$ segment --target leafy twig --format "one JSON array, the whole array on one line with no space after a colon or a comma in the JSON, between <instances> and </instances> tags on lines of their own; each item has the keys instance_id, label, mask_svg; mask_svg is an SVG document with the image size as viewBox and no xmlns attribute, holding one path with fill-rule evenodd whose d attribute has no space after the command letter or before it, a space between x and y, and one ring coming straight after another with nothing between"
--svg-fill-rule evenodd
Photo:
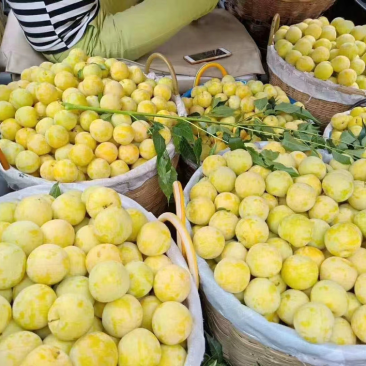
<instances>
[{"instance_id":1,"label":"leafy twig","mask_svg":"<svg viewBox=\"0 0 366 366\"><path fill-rule=\"evenodd\" d=\"M267 125L254 115L240 123L233 124L213 120L209 117L225 117L234 116L235 112L232 108L227 107L222 101L214 98L210 115L200 116L195 114L187 117L155 114L129 111L111 110L87 106L81 106L64 103L65 109L92 110L104 115L121 114L128 115L135 119L150 120L154 127L157 123L151 120L156 117L163 118L174 118L179 122L173 130L173 141L177 150L187 159L199 164L199 159L202 149L202 140L194 137L191 127L206 133L210 137L228 144L231 149L245 148L245 141L240 136L240 131L245 130L251 138L258 137L263 140L271 139L280 142L289 151L310 151L313 155L317 155L316 149L324 149L331 153L334 159L343 164L347 164L351 162L350 156L358 160L365 151L366 141L366 128L364 124L359 137L354 136L351 131L343 132L339 143L331 139L326 139L319 135L318 128L310 123L299 124L297 131L280 126L272 127ZM307 111L301 107L287 103L276 104L274 98L265 98L254 101L257 111L256 115L278 115L282 113L286 113L317 122L315 118ZM268 161L263 163L268 168L288 169L280 163L269 164ZM235 128L235 133L230 131ZM166 167L162 170L166 173ZM290 174L295 175L292 170Z\"/></svg>"}]
</instances>

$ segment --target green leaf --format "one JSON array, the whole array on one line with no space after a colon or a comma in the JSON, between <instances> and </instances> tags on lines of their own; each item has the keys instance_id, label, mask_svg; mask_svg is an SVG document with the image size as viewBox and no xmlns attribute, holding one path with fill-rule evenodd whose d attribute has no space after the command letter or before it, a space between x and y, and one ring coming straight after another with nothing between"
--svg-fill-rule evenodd
<instances>
[{"instance_id":1,"label":"green leaf","mask_svg":"<svg viewBox=\"0 0 366 366\"><path fill-rule=\"evenodd\" d=\"M243 140L239 137L229 138L228 144L231 150L241 149L245 148Z\"/></svg>"},{"instance_id":2,"label":"green leaf","mask_svg":"<svg viewBox=\"0 0 366 366\"><path fill-rule=\"evenodd\" d=\"M351 160L350 157L339 153L337 151L333 151L332 154L334 159L340 163L343 164L347 164L345 165L351 164Z\"/></svg>"},{"instance_id":3,"label":"green leaf","mask_svg":"<svg viewBox=\"0 0 366 366\"><path fill-rule=\"evenodd\" d=\"M281 112L294 115L299 118L307 120L311 120L318 124L322 123L317 119L308 111L303 108L293 104L287 103L281 103L277 105L276 104L275 110Z\"/></svg>"},{"instance_id":4,"label":"green leaf","mask_svg":"<svg viewBox=\"0 0 366 366\"><path fill-rule=\"evenodd\" d=\"M253 163L254 165L258 165L263 167L268 168L268 165L265 163L263 158L260 153L259 153L254 149L250 147L246 147L246 149L250 154L252 158Z\"/></svg>"},{"instance_id":5,"label":"green leaf","mask_svg":"<svg viewBox=\"0 0 366 366\"><path fill-rule=\"evenodd\" d=\"M284 132L282 144L285 149L289 151L308 151L311 149L310 148L300 141L291 136L291 134L287 131L288 132Z\"/></svg>"},{"instance_id":6,"label":"green leaf","mask_svg":"<svg viewBox=\"0 0 366 366\"><path fill-rule=\"evenodd\" d=\"M227 117L234 116L234 114L235 110L227 106L223 105L215 108L210 112L209 116L213 117L217 117L222 118Z\"/></svg>"},{"instance_id":7,"label":"green leaf","mask_svg":"<svg viewBox=\"0 0 366 366\"><path fill-rule=\"evenodd\" d=\"M307 142L311 142L313 138L313 136L306 133L307 132L301 131L293 131L293 136L299 139L303 140Z\"/></svg>"},{"instance_id":8,"label":"green leaf","mask_svg":"<svg viewBox=\"0 0 366 366\"><path fill-rule=\"evenodd\" d=\"M176 152L180 154L180 143L181 139L177 136L173 134L173 136L172 136L174 147L175 145Z\"/></svg>"},{"instance_id":9,"label":"green leaf","mask_svg":"<svg viewBox=\"0 0 366 366\"><path fill-rule=\"evenodd\" d=\"M104 93L99 93L98 96L98 100L100 103L101 98L102 100L103 94Z\"/></svg>"},{"instance_id":10,"label":"green leaf","mask_svg":"<svg viewBox=\"0 0 366 366\"><path fill-rule=\"evenodd\" d=\"M307 110L306 110L303 108L300 109L302 110L298 113L296 113L296 116L302 119L309 120L310 120L319 125L321 125L321 122L316 118Z\"/></svg>"},{"instance_id":11,"label":"green leaf","mask_svg":"<svg viewBox=\"0 0 366 366\"><path fill-rule=\"evenodd\" d=\"M315 144L317 146L321 145L323 146L327 145L327 141L329 141L329 139L327 140L325 140L323 136L316 135L314 136L313 136L312 140L313 144Z\"/></svg>"},{"instance_id":12,"label":"green leaf","mask_svg":"<svg viewBox=\"0 0 366 366\"><path fill-rule=\"evenodd\" d=\"M218 107L218 105L221 101L221 99L220 98L216 98L214 97L211 104L212 109L214 109L217 105Z\"/></svg>"},{"instance_id":13,"label":"green leaf","mask_svg":"<svg viewBox=\"0 0 366 366\"><path fill-rule=\"evenodd\" d=\"M289 103L285 103L283 102L275 106L275 110L281 112L285 113L290 114L296 113L300 111L300 107Z\"/></svg>"},{"instance_id":14,"label":"green leaf","mask_svg":"<svg viewBox=\"0 0 366 366\"><path fill-rule=\"evenodd\" d=\"M355 158L362 158L363 153L364 155L365 150L361 149L353 150L347 149L346 151L345 149L343 153L351 156Z\"/></svg>"},{"instance_id":15,"label":"green leaf","mask_svg":"<svg viewBox=\"0 0 366 366\"><path fill-rule=\"evenodd\" d=\"M208 129L206 129L208 134L212 135L216 134L219 130L219 126L214 124L211 124L211 125L206 128Z\"/></svg>"},{"instance_id":16,"label":"green leaf","mask_svg":"<svg viewBox=\"0 0 366 366\"><path fill-rule=\"evenodd\" d=\"M270 105L273 110L276 105L276 101L275 97L271 97L268 101L268 102Z\"/></svg>"},{"instance_id":17,"label":"green leaf","mask_svg":"<svg viewBox=\"0 0 366 366\"><path fill-rule=\"evenodd\" d=\"M353 134L353 133L349 131L345 131L341 133L340 141L346 144L350 144L354 143L357 139Z\"/></svg>"},{"instance_id":18,"label":"green leaf","mask_svg":"<svg viewBox=\"0 0 366 366\"><path fill-rule=\"evenodd\" d=\"M224 361L223 357L223 353L221 344L214 338L211 336L206 332L205 333L205 334L209 349L211 356L211 357L219 362L223 362Z\"/></svg>"},{"instance_id":19,"label":"green leaf","mask_svg":"<svg viewBox=\"0 0 366 366\"><path fill-rule=\"evenodd\" d=\"M364 147L366 147L366 137L364 137L361 141L361 145Z\"/></svg>"},{"instance_id":20,"label":"green leaf","mask_svg":"<svg viewBox=\"0 0 366 366\"><path fill-rule=\"evenodd\" d=\"M103 114L99 117L103 120L106 121L111 122L111 119L113 115L111 114L105 113L107 114Z\"/></svg>"},{"instance_id":21,"label":"green leaf","mask_svg":"<svg viewBox=\"0 0 366 366\"><path fill-rule=\"evenodd\" d=\"M175 169L172 165L169 155L166 149L165 139L161 136L158 130L154 130L152 136L154 144L155 149L157 153L157 168L159 185L163 192L169 200L173 192L173 184L177 179L177 173Z\"/></svg>"},{"instance_id":22,"label":"green leaf","mask_svg":"<svg viewBox=\"0 0 366 366\"><path fill-rule=\"evenodd\" d=\"M277 170L284 171L288 173L293 177L298 177L299 175L299 174L295 169L291 167L287 167L284 165L280 163L274 162L273 165L273 170Z\"/></svg>"},{"instance_id":23,"label":"green leaf","mask_svg":"<svg viewBox=\"0 0 366 366\"><path fill-rule=\"evenodd\" d=\"M263 99L259 99L254 101L254 105L257 109L261 111L265 109L268 103L268 98L261 98Z\"/></svg>"},{"instance_id":24,"label":"green leaf","mask_svg":"<svg viewBox=\"0 0 366 366\"><path fill-rule=\"evenodd\" d=\"M364 122L362 121L363 126L361 131L358 137L358 140L361 141L366 137L366 126Z\"/></svg>"},{"instance_id":25,"label":"green leaf","mask_svg":"<svg viewBox=\"0 0 366 366\"><path fill-rule=\"evenodd\" d=\"M201 137L195 141L193 132L191 126L186 122L180 121L177 125L173 127L173 141L175 146L177 150L184 158L193 162L199 165L200 161L200 158L202 150L202 142Z\"/></svg>"},{"instance_id":26,"label":"green leaf","mask_svg":"<svg viewBox=\"0 0 366 366\"><path fill-rule=\"evenodd\" d=\"M188 142L193 143L194 141L194 135L191 127L189 123L181 121L175 126L174 126L172 130L173 134L180 138L185 138Z\"/></svg>"},{"instance_id":27,"label":"green leaf","mask_svg":"<svg viewBox=\"0 0 366 366\"><path fill-rule=\"evenodd\" d=\"M158 161L157 169L158 173L158 179L159 185L163 192L167 198L168 202L173 192L173 184L177 179L177 173L175 169L172 165L167 151Z\"/></svg>"},{"instance_id":28,"label":"green leaf","mask_svg":"<svg viewBox=\"0 0 366 366\"><path fill-rule=\"evenodd\" d=\"M77 78L80 80L82 80L84 78L83 73L83 69L80 69L77 74Z\"/></svg>"},{"instance_id":29,"label":"green leaf","mask_svg":"<svg viewBox=\"0 0 366 366\"><path fill-rule=\"evenodd\" d=\"M197 161L195 152L193 148L185 138L184 138L182 139L181 139L179 147L180 153L185 159L190 161L194 163Z\"/></svg>"},{"instance_id":30,"label":"green leaf","mask_svg":"<svg viewBox=\"0 0 366 366\"><path fill-rule=\"evenodd\" d=\"M306 123L304 120L304 123L299 124L298 127L298 131L305 131L309 133L310 134L319 134L319 127L317 125L309 123Z\"/></svg>"},{"instance_id":31,"label":"green leaf","mask_svg":"<svg viewBox=\"0 0 366 366\"><path fill-rule=\"evenodd\" d=\"M153 138L154 146L158 157L162 157L166 151L166 146L164 138L162 137L158 131L159 130L153 130L153 134L152 132Z\"/></svg>"},{"instance_id":32,"label":"green leaf","mask_svg":"<svg viewBox=\"0 0 366 366\"><path fill-rule=\"evenodd\" d=\"M201 156L202 152L202 140L200 136L194 143L193 148L194 153L196 157L196 161L197 165L200 165Z\"/></svg>"},{"instance_id":33,"label":"green leaf","mask_svg":"<svg viewBox=\"0 0 366 366\"><path fill-rule=\"evenodd\" d=\"M49 195L50 195L55 198L56 198L63 194L62 193L60 187L59 188L59 183L57 183L53 185L49 193Z\"/></svg>"},{"instance_id":34,"label":"green leaf","mask_svg":"<svg viewBox=\"0 0 366 366\"><path fill-rule=\"evenodd\" d=\"M207 133L213 135L217 133L218 132L222 132L226 133L230 135L231 133L231 131L224 125L215 124L211 124L207 129Z\"/></svg>"},{"instance_id":35,"label":"green leaf","mask_svg":"<svg viewBox=\"0 0 366 366\"><path fill-rule=\"evenodd\" d=\"M276 114L274 109L268 109L263 113L267 116L270 115L275 115Z\"/></svg>"},{"instance_id":36,"label":"green leaf","mask_svg":"<svg viewBox=\"0 0 366 366\"><path fill-rule=\"evenodd\" d=\"M340 143L336 146L337 150L345 151L344 150L348 149L349 146L347 144L343 143ZM334 149L330 150L333 151L333 150Z\"/></svg>"},{"instance_id":37,"label":"green leaf","mask_svg":"<svg viewBox=\"0 0 366 366\"><path fill-rule=\"evenodd\" d=\"M153 130L155 131L159 131L165 128L165 126L159 122L154 122L153 125Z\"/></svg>"},{"instance_id":38,"label":"green leaf","mask_svg":"<svg viewBox=\"0 0 366 366\"><path fill-rule=\"evenodd\" d=\"M227 142L229 141L231 137L231 133L225 132L224 131L223 137L223 141L224 139L225 143L229 143Z\"/></svg>"},{"instance_id":39,"label":"green leaf","mask_svg":"<svg viewBox=\"0 0 366 366\"><path fill-rule=\"evenodd\" d=\"M273 161L279 156L279 152L277 152L270 150L262 150L261 154L265 160Z\"/></svg>"}]
</instances>

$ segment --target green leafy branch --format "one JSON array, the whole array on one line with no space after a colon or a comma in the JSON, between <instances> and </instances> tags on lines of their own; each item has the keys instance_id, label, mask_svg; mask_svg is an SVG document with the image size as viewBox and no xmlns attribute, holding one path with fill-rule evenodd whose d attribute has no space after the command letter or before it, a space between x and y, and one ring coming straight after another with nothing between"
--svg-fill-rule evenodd
<instances>
[{"instance_id":1,"label":"green leafy branch","mask_svg":"<svg viewBox=\"0 0 366 366\"><path fill-rule=\"evenodd\" d=\"M318 156L317 150L325 150L332 155L335 160L343 164L351 164L351 157L355 160L359 159L365 151L365 148L359 149L353 149L355 145L350 145L343 141L338 145L331 139L327 139L319 135L306 131L312 128L310 124L299 124L299 130L290 130L279 127L284 130L283 135L278 135L277 133L269 131L265 132L266 139L269 139L279 141L287 151L294 151L311 152L311 155ZM238 149L247 149L245 145L246 142L238 138L231 138L228 142L229 147L233 150ZM244 125L242 129L248 129ZM257 131L254 129L250 129L248 130ZM260 136L260 132L256 134Z\"/></svg>"},{"instance_id":2,"label":"green leafy branch","mask_svg":"<svg viewBox=\"0 0 366 366\"><path fill-rule=\"evenodd\" d=\"M183 121L179 121L177 125L173 127L172 131L173 141L176 151L189 160L196 163L198 166L200 163L200 158L202 151L202 140L200 137L195 140L191 126L187 122Z\"/></svg>"},{"instance_id":3,"label":"green leafy branch","mask_svg":"<svg viewBox=\"0 0 366 366\"><path fill-rule=\"evenodd\" d=\"M283 103L277 104L273 97L269 99L265 98L259 99L254 102L255 107L265 115L265 116L274 115L274 116L279 115L282 113L286 113L291 115L299 119L305 120L312 121L316 124L320 125L322 123L318 119L313 116L309 111L300 106L294 104L288 103Z\"/></svg>"},{"instance_id":4,"label":"green leafy branch","mask_svg":"<svg viewBox=\"0 0 366 366\"><path fill-rule=\"evenodd\" d=\"M180 153L182 157L199 165L202 151L202 138L194 136L192 127L205 133L209 136L225 143L233 150L241 148L248 150L256 164L272 170L284 170L295 177L296 171L274 161L278 155L270 155L266 152L261 154L251 148L247 148L245 144L256 138L266 141L272 140L281 142L285 149L289 151L310 151L312 155L318 156L317 149L323 149L333 154L334 159L343 164L350 164L351 158L359 159L364 152L366 143L366 129L364 125L359 137L354 136L349 130L341 134L340 143L331 139L326 139L319 135L319 129L316 125L309 123L298 124L298 131L279 126L272 127L265 124L256 116L263 115L278 115L282 113L288 113L296 117L316 122L315 118L307 111L301 107L286 103L276 104L274 98L264 98L255 101L255 107L259 111L248 119L244 119L233 109L225 105L224 101L214 98L211 105L211 109L208 115L193 114L187 117L106 109L88 106L82 106L64 103L65 108L69 110L91 110L100 114L102 119L110 121L113 114L127 115L136 120L142 120L149 121L152 125L151 132L157 154L157 166L160 187L169 199L172 193L172 184L177 178L176 171L172 165L162 137L159 132L164 126L154 121L154 117L165 118L173 118L179 122L172 128L172 138L176 151ZM234 124L213 120L213 118L233 117L239 121ZM250 138L244 141L239 133L244 129ZM210 155L216 152L216 143L211 150Z\"/></svg>"},{"instance_id":5,"label":"green leafy branch","mask_svg":"<svg viewBox=\"0 0 366 366\"><path fill-rule=\"evenodd\" d=\"M343 164L349 164L352 162L351 158L355 160L360 159L365 152L366 142L366 127L364 125L359 136L356 137L351 131L344 131L341 136L339 141L329 138L325 138L319 135L318 128L314 125L307 123L300 124L297 130L293 130L282 127L276 127L276 130L282 130L282 134L280 134L270 127L254 121L253 126L238 126L254 135L260 137L264 140L270 139L280 142L287 151L294 151L311 152L311 155L318 156L317 150L325 150L332 155L335 160ZM228 142L229 148L234 149L243 148L244 142L238 138L231 138Z\"/></svg>"}]
</instances>

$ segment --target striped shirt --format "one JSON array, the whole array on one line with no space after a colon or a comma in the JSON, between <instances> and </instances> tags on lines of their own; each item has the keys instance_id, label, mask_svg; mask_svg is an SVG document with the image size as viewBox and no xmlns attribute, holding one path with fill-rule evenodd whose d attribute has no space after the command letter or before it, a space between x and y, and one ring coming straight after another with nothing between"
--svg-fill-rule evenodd
<instances>
[{"instance_id":1,"label":"striped shirt","mask_svg":"<svg viewBox=\"0 0 366 366\"><path fill-rule=\"evenodd\" d=\"M44 53L59 53L67 50L76 44L83 36L88 25L96 16L99 10L99 0L45 0L41 1L23 0L8 0L9 4L20 24L28 41L36 51Z\"/></svg>"}]
</instances>

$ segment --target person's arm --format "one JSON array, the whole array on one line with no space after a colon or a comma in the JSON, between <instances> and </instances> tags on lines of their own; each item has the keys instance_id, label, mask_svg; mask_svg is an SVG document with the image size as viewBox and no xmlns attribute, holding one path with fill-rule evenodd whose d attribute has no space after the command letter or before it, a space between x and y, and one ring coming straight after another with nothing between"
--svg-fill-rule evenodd
<instances>
[{"instance_id":1,"label":"person's arm","mask_svg":"<svg viewBox=\"0 0 366 366\"><path fill-rule=\"evenodd\" d=\"M100 36L101 48L105 47L105 51L110 54L109 57L122 57L133 60L137 59L147 53L151 51L168 40L180 30L187 25L212 11L216 6L219 0L145 0L140 4L120 13L113 15L107 15ZM114 52L119 52L119 55L111 55L108 48L114 49ZM114 27L118 37L113 37L111 32Z\"/></svg>"}]
</instances>

